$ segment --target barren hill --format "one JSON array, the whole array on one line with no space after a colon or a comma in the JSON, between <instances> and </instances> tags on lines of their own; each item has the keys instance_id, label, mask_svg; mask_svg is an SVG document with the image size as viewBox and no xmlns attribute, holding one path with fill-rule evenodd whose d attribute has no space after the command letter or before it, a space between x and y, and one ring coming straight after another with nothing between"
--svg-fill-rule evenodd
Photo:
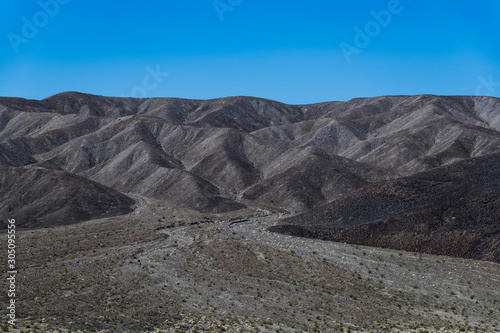
<instances>
[{"instance_id":1,"label":"barren hill","mask_svg":"<svg viewBox=\"0 0 500 333\"><path fill-rule=\"evenodd\" d=\"M5 230L7 219L16 219L16 279L22 287L22 306L16 307L17 330L35 331L192 332L198 331L257 332L421 332L499 332L500 311L500 99L486 97L390 96L306 105L292 105L251 97L233 97L210 100L114 98L67 92L40 101L0 97L0 213L4 218L0 228ZM440 254L483 260L434 256Z\"/></svg>"},{"instance_id":2,"label":"barren hill","mask_svg":"<svg viewBox=\"0 0 500 333\"><path fill-rule=\"evenodd\" d=\"M134 200L116 191L99 184L71 174L66 172L34 167L29 168L13 167L8 168L0 167L0 186L1 190L0 203L0 212L2 216L16 219L16 226L23 228L30 228L66 225L92 219L124 214L131 212ZM7 227L3 223L2 228Z\"/></svg>"},{"instance_id":3,"label":"barren hill","mask_svg":"<svg viewBox=\"0 0 500 333\"><path fill-rule=\"evenodd\" d=\"M0 98L0 165L5 170L42 168L76 175L79 180L100 183L105 191L111 190L162 200L172 206L210 213L222 213L262 204L284 210L301 211L316 207L367 185L420 172L461 160L500 151L500 101L494 98L457 96L453 97L427 95L417 96L391 96L355 99L347 102L331 102L308 105L288 105L274 101L250 97L232 97L209 100L190 100L175 98L136 99L97 96L67 91L40 101L15 98ZM45 194L37 193L42 203ZM84 202L77 194L75 200Z\"/></svg>"},{"instance_id":4,"label":"barren hill","mask_svg":"<svg viewBox=\"0 0 500 333\"><path fill-rule=\"evenodd\" d=\"M321 239L405 250L486 260L500 262L500 153L496 153L458 162L403 178L367 186L355 191L340 199L333 201L315 209L284 220L282 225L271 227L272 231Z\"/></svg>"}]
</instances>

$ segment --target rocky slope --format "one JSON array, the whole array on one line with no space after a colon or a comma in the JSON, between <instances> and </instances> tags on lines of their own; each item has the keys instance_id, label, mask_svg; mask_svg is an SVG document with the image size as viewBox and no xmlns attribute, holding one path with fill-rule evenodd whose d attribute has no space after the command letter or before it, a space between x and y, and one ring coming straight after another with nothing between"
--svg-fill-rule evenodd
<instances>
[{"instance_id":1,"label":"rocky slope","mask_svg":"<svg viewBox=\"0 0 500 333\"><path fill-rule=\"evenodd\" d=\"M16 285L21 296L16 302L17 328L9 331L58 332L204 332L498 332L500 328L500 225L500 100L486 97L392 96L296 106L250 97L236 97L208 100L110 98L69 92L38 101L0 97L0 211L3 229L7 219L16 219ZM433 253L473 258L483 261L437 256ZM1 293L0 302L10 302L7 293ZM8 271L7 261L1 261L0 270ZM0 237L7 244L5 229ZM0 330L10 330L4 322Z\"/></svg>"},{"instance_id":2,"label":"rocky slope","mask_svg":"<svg viewBox=\"0 0 500 333\"><path fill-rule=\"evenodd\" d=\"M132 207L134 200L114 190L100 184L66 172L53 170L37 167L26 168L16 167L0 167L0 214L7 218L12 218L16 220L16 227L23 228L30 228L66 225L88 220L129 213L133 211ZM6 228L6 224L1 224L0 228Z\"/></svg>"},{"instance_id":3,"label":"rocky slope","mask_svg":"<svg viewBox=\"0 0 500 333\"><path fill-rule=\"evenodd\" d=\"M186 208L208 213L221 213L243 209L248 205L261 204L292 211L301 211L316 207L370 184L413 174L461 160L498 151L500 146L500 100L488 97L394 96L355 99L347 102L332 102L308 105L288 105L274 101L249 97L233 97L210 100L189 100L173 98L140 99L107 97L67 92L40 101L15 98L0 98L0 166L7 170L42 168L61 175L67 173L80 177L78 181L96 182L104 186L98 190L110 193L111 189L127 194L133 194L161 200L173 207ZM76 192L74 200L83 203L87 201ZM42 202L45 194L40 192L35 195ZM22 193L8 197L15 202ZM35 218L45 222L43 214Z\"/></svg>"},{"instance_id":4,"label":"rocky slope","mask_svg":"<svg viewBox=\"0 0 500 333\"><path fill-rule=\"evenodd\" d=\"M403 178L366 186L340 199L333 201L315 209L284 220L282 225L271 227L271 230L299 236L412 251L479 259L500 262L500 153L496 153L458 162Z\"/></svg>"}]
</instances>

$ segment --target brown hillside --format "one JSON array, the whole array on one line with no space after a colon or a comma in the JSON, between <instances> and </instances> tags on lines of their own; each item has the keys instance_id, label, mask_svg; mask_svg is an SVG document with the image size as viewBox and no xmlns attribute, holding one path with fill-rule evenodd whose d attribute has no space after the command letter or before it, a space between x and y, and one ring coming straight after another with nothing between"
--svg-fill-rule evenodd
<instances>
[{"instance_id":1,"label":"brown hillside","mask_svg":"<svg viewBox=\"0 0 500 333\"><path fill-rule=\"evenodd\" d=\"M270 227L274 231L299 236L404 250L479 259L500 262L500 153L470 159L403 178L366 186L342 198L312 210L284 220L281 225Z\"/></svg>"}]
</instances>

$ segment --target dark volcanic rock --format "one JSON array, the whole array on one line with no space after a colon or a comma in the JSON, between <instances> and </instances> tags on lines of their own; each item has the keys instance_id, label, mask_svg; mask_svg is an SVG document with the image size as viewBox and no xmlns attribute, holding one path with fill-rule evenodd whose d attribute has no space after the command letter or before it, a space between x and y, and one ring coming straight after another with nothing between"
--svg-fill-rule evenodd
<instances>
[{"instance_id":1,"label":"dark volcanic rock","mask_svg":"<svg viewBox=\"0 0 500 333\"><path fill-rule=\"evenodd\" d=\"M500 262L500 154L496 153L458 162L454 164L437 168L408 177L366 186L344 197L312 210L282 221L283 225L272 227L272 231L313 238L413 251L478 259Z\"/></svg>"}]
</instances>

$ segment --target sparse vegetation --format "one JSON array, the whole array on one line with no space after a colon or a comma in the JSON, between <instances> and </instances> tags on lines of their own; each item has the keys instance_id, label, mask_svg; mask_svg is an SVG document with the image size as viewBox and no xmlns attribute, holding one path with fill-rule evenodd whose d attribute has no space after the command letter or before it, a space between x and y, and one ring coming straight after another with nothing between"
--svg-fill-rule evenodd
<instances>
[{"instance_id":1,"label":"sparse vegetation","mask_svg":"<svg viewBox=\"0 0 500 333\"><path fill-rule=\"evenodd\" d=\"M401 254L391 259L391 251L357 246L354 256L348 245L301 239L267 232L264 228L275 219L274 215L252 219L246 224L231 225L222 221L203 225L185 225L155 232L158 223L170 223L169 217L159 222L154 217L155 208L148 208L141 217L144 222L141 226L133 216L89 223L85 225L24 232L20 233L22 242L32 251L21 256L25 277L35 282L24 287L25 305L19 314L33 327L61 327L89 332L125 330L154 332L157 328L169 332L238 331L321 332L332 330L357 331L411 329L432 331L437 327L446 327L450 332L474 325L474 330L484 332L495 325L495 318L500 312L493 304L500 296L497 291L483 287L487 282L481 277L499 273L498 265L487 263L464 263L451 261L435 263L428 255ZM397 265L405 260L407 267L416 267L433 276L431 285L404 267ZM450 280L447 271L460 268L462 282ZM457 296L452 291L461 289L470 290L467 298ZM41 268L46 272L41 280L38 272Z\"/></svg>"},{"instance_id":2,"label":"sparse vegetation","mask_svg":"<svg viewBox=\"0 0 500 333\"><path fill-rule=\"evenodd\" d=\"M16 218L18 323L15 331L2 322L1 332L140 332L156 333L191 332L500 332L499 218L500 136L498 118L499 99L480 97L398 96L311 105L287 105L267 100L243 97L208 100L106 98L77 93L63 93L41 101L0 98L1 169L0 178L1 215ZM443 254L455 257L442 257L423 253ZM3 260L0 269L7 271Z\"/></svg>"}]
</instances>

